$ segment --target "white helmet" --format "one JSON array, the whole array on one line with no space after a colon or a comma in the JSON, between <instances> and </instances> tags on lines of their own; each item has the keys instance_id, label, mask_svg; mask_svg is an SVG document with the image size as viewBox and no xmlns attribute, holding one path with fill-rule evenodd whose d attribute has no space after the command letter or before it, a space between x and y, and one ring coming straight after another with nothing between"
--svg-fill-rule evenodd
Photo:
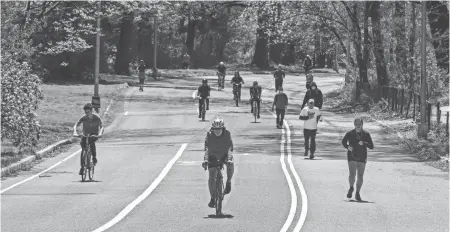
<instances>
[{"instance_id":1,"label":"white helmet","mask_svg":"<svg viewBox=\"0 0 450 232\"><path fill-rule=\"evenodd\" d=\"M218 128L224 128L225 124L224 126L224 120L222 118L218 117L217 118L216 117L212 123L212 127L213 129Z\"/></svg>"},{"instance_id":2,"label":"white helmet","mask_svg":"<svg viewBox=\"0 0 450 232\"><path fill-rule=\"evenodd\" d=\"M218 63L221 65L224 65L224 63L222 62Z\"/></svg>"}]
</instances>

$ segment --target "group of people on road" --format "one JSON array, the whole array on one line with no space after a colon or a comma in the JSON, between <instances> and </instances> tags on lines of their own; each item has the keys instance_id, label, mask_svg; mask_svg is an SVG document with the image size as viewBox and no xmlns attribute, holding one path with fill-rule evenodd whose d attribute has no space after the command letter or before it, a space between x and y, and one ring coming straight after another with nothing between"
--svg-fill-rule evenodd
<instances>
[{"instance_id":1,"label":"group of people on road","mask_svg":"<svg viewBox=\"0 0 450 232\"><path fill-rule=\"evenodd\" d=\"M234 172L233 149L234 149L231 134L225 127L225 123L222 118L218 117L213 120L211 127L206 136L204 146L205 153L202 166L209 169L209 175L208 184L211 197L208 207L215 207L215 191L217 172L224 164L227 166L227 179L224 194L231 193L231 182ZM356 181L356 190L355 199L361 201L360 191L363 183L363 177L367 160L367 149L373 149L374 147L370 134L363 129L363 120L357 117L354 121L354 129L346 133L342 141L342 145L347 151L347 157L349 172L348 182L350 186L346 197L351 198L353 194L355 181ZM304 138L305 156L309 156L313 160L316 149L316 139L318 121L322 121L322 115L321 110L323 102L323 96L321 91L315 82L311 82L309 87L304 97L299 118L304 121L303 132ZM89 143L93 158L94 166L97 162L97 157L95 145L96 140L103 135L103 127L101 117L93 113L93 107L90 102L83 107L85 113L74 126L74 136L78 136L77 131L77 127L83 124L83 135L95 135L88 140L84 136L80 143L83 153L87 143ZM274 74L276 94L273 101L272 110L276 108L276 127L281 129L284 121L285 112L289 102L288 97L283 91L282 85L285 74L280 65ZM206 110L209 110L209 98L211 89L206 79L203 79L197 94L200 100L206 99ZM260 106L262 89L255 80L250 90L250 103L257 101L258 109ZM243 79L236 70L232 79L231 83L244 83ZM217 69L221 72L225 72L226 68L221 61ZM142 61L139 69L140 73L145 71L145 65ZM80 176L83 169L83 162L81 162ZM241 89L239 88L232 91L239 91L239 97ZM141 73L139 76L141 86L142 86L141 77ZM253 104L250 104L252 107L251 111L253 112ZM305 71L309 68L305 66ZM258 110L258 118L260 117Z\"/></svg>"}]
</instances>

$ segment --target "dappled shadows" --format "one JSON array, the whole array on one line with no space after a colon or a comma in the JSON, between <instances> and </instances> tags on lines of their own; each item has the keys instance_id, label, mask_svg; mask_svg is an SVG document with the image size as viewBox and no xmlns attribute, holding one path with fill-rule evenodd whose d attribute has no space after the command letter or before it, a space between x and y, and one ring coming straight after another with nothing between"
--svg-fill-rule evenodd
<instances>
[{"instance_id":1,"label":"dappled shadows","mask_svg":"<svg viewBox=\"0 0 450 232\"><path fill-rule=\"evenodd\" d=\"M175 136L173 135L180 136L185 136L190 137L196 135L202 134L206 134L207 128L192 128L188 130L179 130L179 129L175 131L175 128L153 128L151 129L143 129L123 130L119 130L113 131L104 135L103 137L106 141L111 142L117 139L121 141L131 140L135 141L135 138L149 138L154 137Z\"/></svg>"},{"instance_id":2,"label":"dappled shadows","mask_svg":"<svg viewBox=\"0 0 450 232\"><path fill-rule=\"evenodd\" d=\"M230 214L223 214L219 215L211 214L203 218L208 219L230 219L234 218L234 216Z\"/></svg>"}]
</instances>

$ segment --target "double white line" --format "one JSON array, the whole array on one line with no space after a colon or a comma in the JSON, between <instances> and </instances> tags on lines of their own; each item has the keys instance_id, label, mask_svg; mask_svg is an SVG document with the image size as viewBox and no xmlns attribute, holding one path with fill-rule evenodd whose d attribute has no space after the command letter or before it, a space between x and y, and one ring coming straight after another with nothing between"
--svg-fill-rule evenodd
<instances>
[{"instance_id":1,"label":"double white line","mask_svg":"<svg viewBox=\"0 0 450 232\"><path fill-rule=\"evenodd\" d=\"M291 144L291 132L288 124L286 120L283 120L285 128L282 132L283 135L280 144L280 149L281 153L280 160L283 172L286 177L291 195L291 204L289 212L288 217L280 231L281 232L286 232L291 225L295 216L297 209L297 193L291 177L287 169L285 161L285 149L284 147L286 143L287 158L290 169L296 181L298 188L300 192L302 204L301 205L301 210L299 219L292 232L299 232L304 224L306 218L308 205L306 192L298 174L296 171L292 161ZM277 117L273 113L269 111L274 117Z\"/></svg>"}]
</instances>

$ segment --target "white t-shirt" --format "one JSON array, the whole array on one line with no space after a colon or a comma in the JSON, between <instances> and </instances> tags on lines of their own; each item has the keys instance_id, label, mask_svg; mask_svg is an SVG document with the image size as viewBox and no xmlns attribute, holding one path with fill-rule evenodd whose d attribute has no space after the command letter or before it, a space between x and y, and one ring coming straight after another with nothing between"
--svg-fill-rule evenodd
<instances>
[{"instance_id":1,"label":"white t-shirt","mask_svg":"<svg viewBox=\"0 0 450 232\"><path fill-rule=\"evenodd\" d=\"M321 113L318 107L313 107L315 108L311 109L307 106L301 111L300 116L306 116L313 115L315 116L307 120L304 120L304 129L314 130L317 129L317 117L321 115Z\"/></svg>"}]
</instances>

